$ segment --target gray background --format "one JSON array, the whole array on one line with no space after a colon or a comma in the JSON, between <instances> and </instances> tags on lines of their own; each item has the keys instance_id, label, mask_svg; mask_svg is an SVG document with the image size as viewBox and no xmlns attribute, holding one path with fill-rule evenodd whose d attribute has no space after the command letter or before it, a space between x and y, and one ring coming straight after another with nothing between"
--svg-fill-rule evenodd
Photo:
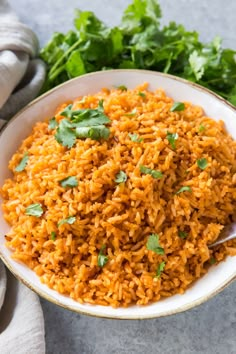
<instances>
[{"instance_id":1,"label":"gray background","mask_svg":"<svg viewBox=\"0 0 236 354\"><path fill-rule=\"evenodd\" d=\"M45 318L47 354L126 354L142 354L146 353L179 354L205 353L210 354L229 354L236 353L236 281L219 295L199 307L184 313L169 317L152 320L134 321L125 321L98 319L79 315L60 308L44 300L41 301ZM129 2L128 0L49 0L45 1L39 0L10 0L11 4L22 20L36 32L42 45L46 43L53 31L64 31L72 28L73 18L73 9L77 7L83 10L90 10L95 11L97 15L108 24L117 25L123 10ZM236 2L232 0L160 0L164 18L162 23L167 23L171 20L184 24L189 30L197 30L200 34L200 38L204 41L210 41L216 35L220 35L224 40L224 46L236 48Z\"/></svg>"}]
</instances>

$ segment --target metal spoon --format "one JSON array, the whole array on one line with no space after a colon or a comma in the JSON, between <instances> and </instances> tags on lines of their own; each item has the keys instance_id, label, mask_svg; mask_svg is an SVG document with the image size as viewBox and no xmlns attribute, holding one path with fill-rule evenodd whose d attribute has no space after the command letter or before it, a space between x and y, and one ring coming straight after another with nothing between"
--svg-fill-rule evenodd
<instances>
[{"instance_id":1,"label":"metal spoon","mask_svg":"<svg viewBox=\"0 0 236 354\"><path fill-rule=\"evenodd\" d=\"M209 248L216 246L232 239L236 238L236 222L231 224L230 224L224 227L224 228L221 232L218 238L215 242L208 246Z\"/></svg>"}]
</instances>

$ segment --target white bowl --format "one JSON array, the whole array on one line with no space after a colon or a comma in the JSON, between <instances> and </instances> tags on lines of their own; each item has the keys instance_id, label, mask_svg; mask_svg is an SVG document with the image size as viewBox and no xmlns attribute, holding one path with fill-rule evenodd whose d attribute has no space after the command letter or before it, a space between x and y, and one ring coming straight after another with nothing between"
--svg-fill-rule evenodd
<instances>
[{"instance_id":1,"label":"white bowl","mask_svg":"<svg viewBox=\"0 0 236 354\"><path fill-rule=\"evenodd\" d=\"M38 98L17 114L3 130L0 136L0 185L4 183L5 178L9 177L8 162L22 141L31 131L32 126L37 122L53 115L57 106L61 103L81 95L94 94L102 88L123 85L132 88L145 82L149 83L150 91L161 87L176 101L190 101L194 104L202 106L207 114L216 120L224 120L226 128L236 140L236 109L224 100L210 91L199 86L173 76L149 71L135 70L111 70L86 75L67 82ZM68 297L61 295L42 284L34 272L25 266L11 259L11 252L4 245L4 236L9 230L9 225L4 221L2 210L0 210L0 257L13 274L36 293L50 301L65 308L81 313L101 317L121 319L144 319L165 316L187 310L202 303L218 293L236 277L236 257L227 257L226 261L212 267L207 274L197 281L182 295L176 295L146 306L134 306L116 309L109 307L85 304L80 304Z\"/></svg>"}]
</instances>

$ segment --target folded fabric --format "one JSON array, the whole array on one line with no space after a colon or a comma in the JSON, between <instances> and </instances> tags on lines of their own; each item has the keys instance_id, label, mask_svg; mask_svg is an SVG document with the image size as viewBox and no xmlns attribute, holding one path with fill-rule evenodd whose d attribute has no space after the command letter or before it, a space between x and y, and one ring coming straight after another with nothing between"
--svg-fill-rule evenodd
<instances>
[{"instance_id":1,"label":"folded fabric","mask_svg":"<svg viewBox=\"0 0 236 354\"><path fill-rule=\"evenodd\" d=\"M0 0L0 89L0 118L3 122L9 119L37 95L42 85L45 78L45 68L44 63L40 60L35 58L38 52L38 41L36 36L33 31L23 24L19 22L17 18L12 12L6 0Z\"/></svg>"},{"instance_id":2,"label":"folded fabric","mask_svg":"<svg viewBox=\"0 0 236 354\"><path fill-rule=\"evenodd\" d=\"M0 303L1 307L0 316L0 353L3 354L45 354L44 324L42 310L38 297L26 287L17 281L4 267L2 263L0 263Z\"/></svg>"},{"instance_id":3,"label":"folded fabric","mask_svg":"<svg viewBox=\"0 0 236 354\"><path fill-rule=\"evenodd\" d=\"M6 0L0 0L0 125L2 125L37 95L43 83L45 76L45 68L43 62L36 58L38 51L38 43L37 38L33 32L26 26L19 22L17 18L10 8ZM44 323L42 309L37 295L16 280L4 267L0 260L0 354L27 354L31 353L36 354L45 354Z\"/></svg>"}]
</instances>

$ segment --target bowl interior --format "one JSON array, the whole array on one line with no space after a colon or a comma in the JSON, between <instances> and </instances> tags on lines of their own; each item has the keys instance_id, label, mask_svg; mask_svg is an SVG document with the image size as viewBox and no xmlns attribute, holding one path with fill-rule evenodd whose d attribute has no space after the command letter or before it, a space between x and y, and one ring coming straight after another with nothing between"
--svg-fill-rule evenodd
<instances>
[{"instance_id":1,"label":"bowl interior","mask_svg":"<svg viewBox=\"0 0 236 354\"><path fill-rule=\"evenodd\" d=\"M52 116L60 103L73 99L79 96L98 92L101 88L124 85L131 89L145 82L149 83L150 90L161 88L176 101L189 101L204 108L206 114L216 120L223 120L228 131L236 140L236 110L222 99L204 89L180 79L163 74L139 70L112 70L85 75L70 81L43 95L29 105L16 116L10 122L0 135L0 187L9 175L8 162L22 141L31 131L32 127L36 122ZM224 288L236 275L236 257L228 257L226 261L212 267L206 275L197 281L182 295L176 295L145 307L133 306L126 308L114 309L110 307L96 306L85 304L80 304L65 296L61 295L42 284L35 273L22 264L11 259L11 253L4 245L4 235L9 231L9 226L3 218L2 210L0 210L0 248L1 258L13 273L27 285L43 297L59 305L81 313L104 317L135 319L158 317L183 311L203 302Z\"/></svg>"}]
</instances>

